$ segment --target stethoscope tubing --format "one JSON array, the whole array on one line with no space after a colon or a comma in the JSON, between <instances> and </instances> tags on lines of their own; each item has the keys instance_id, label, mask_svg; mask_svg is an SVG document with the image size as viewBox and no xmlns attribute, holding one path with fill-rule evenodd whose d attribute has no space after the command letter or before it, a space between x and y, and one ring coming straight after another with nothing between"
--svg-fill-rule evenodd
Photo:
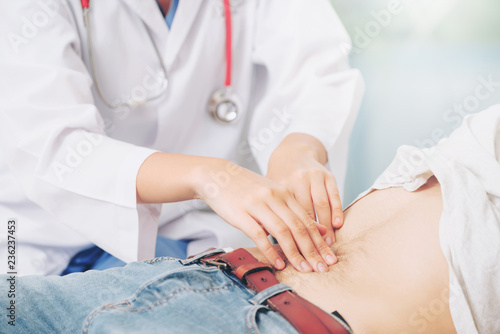
<instances>
[{"instance_id":1,"label":"stethoscope tubing","mask_svg":"<svg viewBox=\"0 0 500 334\"><path fill-rule=\"evenodd\" d=\"M91 72L98 95L105 105L112 109L115 109L123 107L135 107L149 101L155 100L161 96L163 92L153 97L148 98L144 101L131 101L114 105L105 98L98 80L96 71L94 50L90 17L90 0L81 0L84 23L86 27L90 62L91 68ZM231 87L232 83L232 17L230 0L223 0L224 13L225 19L225 47L226 69L226 74L224 86L224 94L221 95L226 99L230 98L225 102L229 101L234 102L239 105L238 101L231 101L234 100L239 100L234 94ZM154 47L155 52L160 63L163 71L165 81L168 80L166 67L161 56L157 46L148 28L146 29L150 40ZM223 123L227 123L227 121L217 119Z\"/></svg>"},{"instance_id":2,"label":"stethoscope tubing","mask_svg":"<svg viewBox=\"0 0 500 334\"><path fill-rule=\"evenodd\" d=\"M225 85L227 88L231 87L232 82L232 17L230 4L230 0L224 0L224 10L226 29L226 76Z\"/></svg>"}]
</instances>

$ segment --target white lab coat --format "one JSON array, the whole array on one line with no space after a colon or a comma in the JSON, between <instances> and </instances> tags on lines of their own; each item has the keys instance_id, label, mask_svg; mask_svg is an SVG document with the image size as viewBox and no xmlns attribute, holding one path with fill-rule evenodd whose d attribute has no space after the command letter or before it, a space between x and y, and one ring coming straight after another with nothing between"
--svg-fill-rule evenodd
<instances>
[{"instance_id":1,"label":"white lab coat","mask_svg":"<svg viewBox=\"0 0 500 334\"><path fill-rule=\"evenodd\" d=\"M244 103L243 114L238 123L227 125L216 124L207 111L207 103L212 94L223 86L225 74L225 27L220 0L181 0L171 31L166 25L154 0L119 0L91 1L91 15L97 78L107 99L114 102L147 93L153 95L158 91L155 76L161 68L146 29L150 31L166 67L169 81L167 90L161 97L137 108L109 109L99 97L92 80L87 39L79 0L2 1L3 15L0 26L0 219L17 218L18 268L20 274L57 274L63 270L71 256L93 243L126 262L153 257L159 223L161 234L173 238L212 238L220 245L238 246L249 245L243 234L225 223L213 213L198 204L136 205L136 175L143 161L155 151L225 158L265 173L270 154L287 134L297 132L311 134L320 140L328 150L331 168L342 188L346 166L348 141L362 94L362 80L358 71L349 68L346 54L350 41L340 21L327 0L233 0L233 87ZM6 227L0 241L0 257L5 258Z\"/></svg>"}]
</instances>

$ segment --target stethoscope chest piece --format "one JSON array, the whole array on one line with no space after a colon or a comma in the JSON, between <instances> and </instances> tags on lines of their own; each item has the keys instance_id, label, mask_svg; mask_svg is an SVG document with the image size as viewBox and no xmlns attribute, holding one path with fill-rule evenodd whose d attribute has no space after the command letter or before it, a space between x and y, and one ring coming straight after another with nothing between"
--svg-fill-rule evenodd
<instances>
[{"instance_id":1,"label":"stethoscope chest piece","mask_svg":"<svg viewBox=\"0 0 500 334\"><path fill-rule=\"evenodd\" d=\"M214 93L214 94L210 100L208 108L210 113L214 119L220 123L225 124L232 123L236 121L239 117L241 112L242 104L240 100L237 95L232 92L230 88L224 88Z\"/></svg>"}]
</instances>

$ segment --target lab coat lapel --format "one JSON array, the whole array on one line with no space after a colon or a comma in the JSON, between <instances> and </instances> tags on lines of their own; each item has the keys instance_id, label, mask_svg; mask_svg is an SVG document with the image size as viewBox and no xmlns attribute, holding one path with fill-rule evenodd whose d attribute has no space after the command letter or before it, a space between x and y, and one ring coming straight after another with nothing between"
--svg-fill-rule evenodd
<instances>
[{"instance_id":1,"label":"lab coat lapel","mask_svg":"<svg viewBox=\"0 0 500 334\"><path fill-rule=\"evenodd\" d=\"M190 30L203 2L207 0L180 0L171 29L171 33L167 45L169 61L176 57L188 35Z\"/></svg>"},{"instance_id":2,"label":"lab coat lapel","mask_svg":"<svg viewBox=\"0 0 500 334\"><path fill-rule=\"evenodd\" d=\"M156 0L145 0L141 1L137 0L122 0L125 4L129 6L141 19L147 27L149 27L153 34L157 36L158 40L166 40L168 33L168 28L164 19L162 16L157 3Z\"/></svg>"}]
</instances>

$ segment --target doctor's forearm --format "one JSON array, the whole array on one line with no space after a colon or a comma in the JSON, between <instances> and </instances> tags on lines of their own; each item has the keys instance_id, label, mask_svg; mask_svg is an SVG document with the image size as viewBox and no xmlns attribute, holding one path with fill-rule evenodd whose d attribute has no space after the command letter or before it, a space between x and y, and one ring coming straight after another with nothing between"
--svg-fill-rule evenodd
<instances>
[{"instance_id":1,"label":"doctor's forearm","mask_svg":"<svg viewBox=\"0 0 500 334\"><path fill-rule=\"evenodd\" d=\"M140 168L137 177L137 203L168 203L188 200L196 198L196 191L200 173L205 170L220 164L224 160L219 159L167 153L154 153L146 159Z\"/></svg>"}]
</instances>

